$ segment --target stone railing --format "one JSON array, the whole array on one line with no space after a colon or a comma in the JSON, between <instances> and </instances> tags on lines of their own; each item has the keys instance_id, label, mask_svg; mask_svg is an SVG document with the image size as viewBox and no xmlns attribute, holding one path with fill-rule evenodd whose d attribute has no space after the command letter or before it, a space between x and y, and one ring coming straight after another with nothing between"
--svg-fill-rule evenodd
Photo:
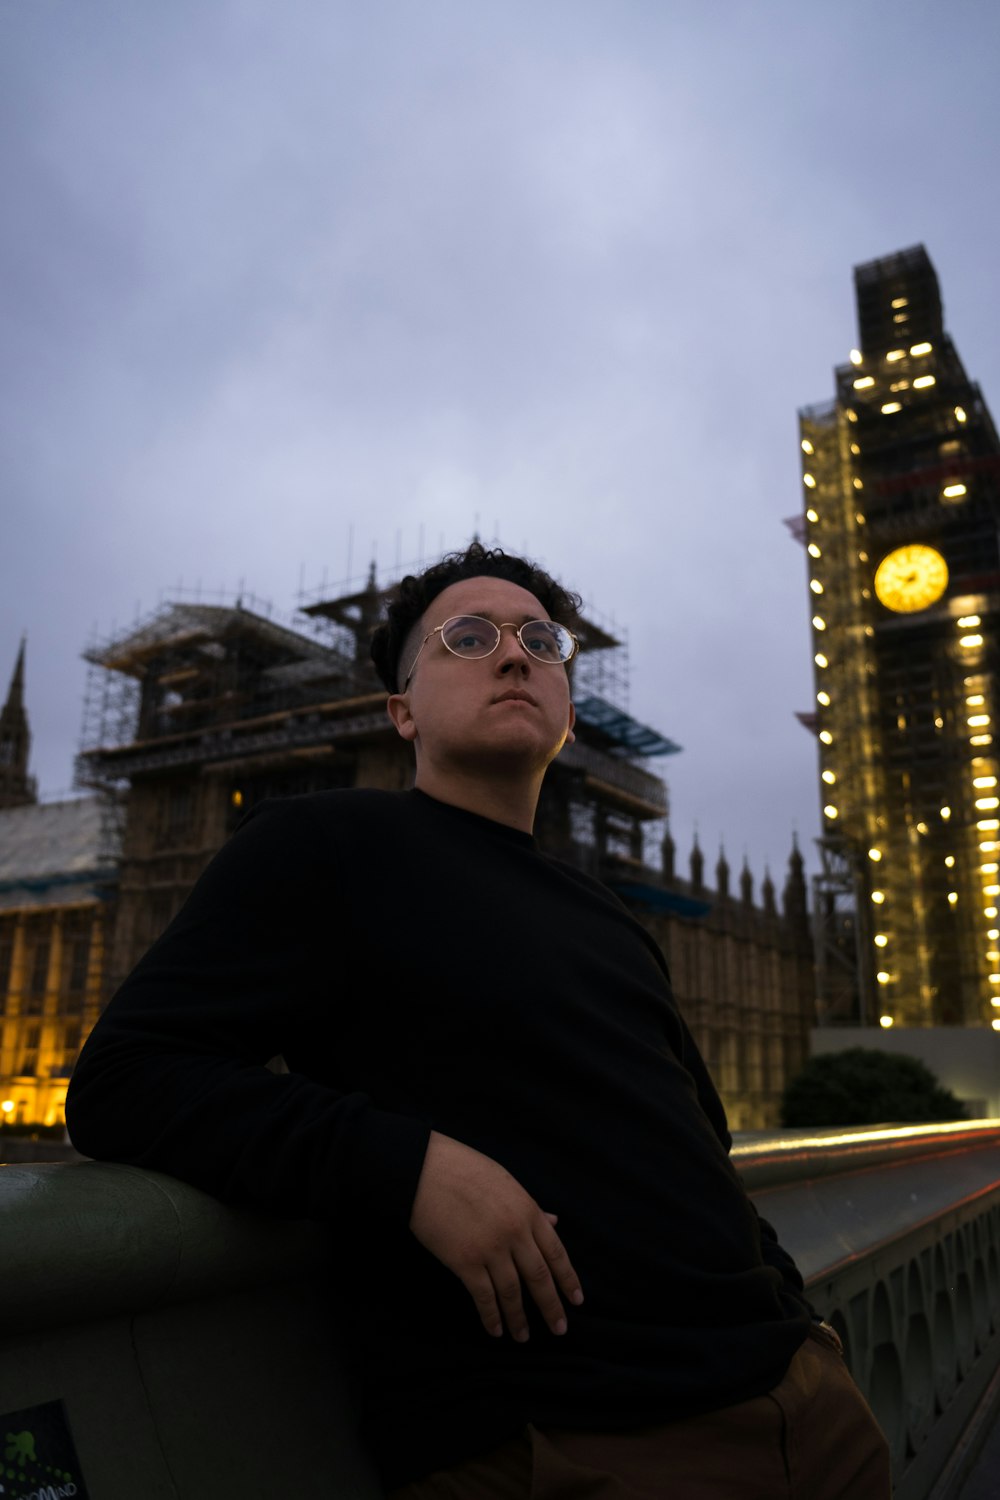
<instances>
[{"instance_id":1,"label":"stone railing","mask_svg":"<svg viewBox=\"0 0 1000 1500\"><path fill-rule=\"evenodd\" d=\"M327 1234L310 1225L267 1222L231 1211L173 1179L127 1167L86 1163L0 1166L0 1412L5 1432L32 1436L36 1463L8 1460L7 1492L55 1500L86 1491L93 1500L212 1500L235 1495L271 1500L286 1495L378 1500L379 1487L356 1442L328 1307L330 1248ZM754 1200L799 1262L815 1304L842 1332L853 1373L871 1401L893 1447L897 1500L952 1500L971 1431L985 1424L1000 1358L1000 1120L951 1125L743 1139L732 1154Z\"/></svg>"}]
</instances>

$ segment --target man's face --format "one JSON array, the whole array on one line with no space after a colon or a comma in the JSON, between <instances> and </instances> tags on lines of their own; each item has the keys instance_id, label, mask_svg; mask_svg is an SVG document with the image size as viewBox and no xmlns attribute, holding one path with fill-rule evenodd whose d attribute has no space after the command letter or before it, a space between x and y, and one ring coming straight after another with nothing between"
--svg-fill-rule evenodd
<instances>
[{"instance_id":1,"label":"man's face","mask_svg":"<svg viewBox=\"0 0 1000 1500\"><path fill-rule=\"evenodd\" d=\"M406 692L390 698L390 711L400 735L414 743L419 763L439 770L493 767L498 774L541 771L572 736L573 711L565 665L539 662L523 650L513 628L503 628L499 645L490 656L474 660L461 659L446 649L439 634L431 634L419 656ZM408 641L400 662L400 680L406 680L423 638L447 620L458 615L479 615L500 626L550 618L537 597L510 581L484 576L453 583L434 599Z\"/></svg>"}]
</instances>

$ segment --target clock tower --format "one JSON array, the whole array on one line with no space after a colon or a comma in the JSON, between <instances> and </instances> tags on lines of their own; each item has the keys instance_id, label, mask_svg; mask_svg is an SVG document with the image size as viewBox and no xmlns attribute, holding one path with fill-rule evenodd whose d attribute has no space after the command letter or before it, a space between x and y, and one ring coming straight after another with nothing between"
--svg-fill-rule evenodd
<instances>
[{"instance_id":1,"label":"clock tower","mask_svg":"<svg viewBox=\"0 0 1000 1500\"><path fill-rule=\"evenodd\" d=\"M823 827L817 900L821 1021L906 1026L1000 1024L1000 761L995 740L1000 636L1000 445L990 413L944 328L938 280L925 249L920 246L855 267L859 343L836 373L836 399L799 413L804 515L793 524L806 545L816 708L802 717L817 734Z\"/></svg>"}]
</instances>

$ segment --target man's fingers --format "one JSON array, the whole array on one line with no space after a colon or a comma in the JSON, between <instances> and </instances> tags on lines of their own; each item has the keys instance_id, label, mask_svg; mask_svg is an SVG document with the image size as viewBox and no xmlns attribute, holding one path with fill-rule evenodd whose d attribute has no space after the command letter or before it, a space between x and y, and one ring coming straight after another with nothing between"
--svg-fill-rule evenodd
<instances>
[{"instance_id":1,"label":"man's fingers","mask_svg":"<svg viewBox=\"0 0 1000 1500\"><path fill-rule=\"evenodd\" d=\"M521 1295L521 1282L517 1267L513 1260L509 1259L496 1265L489 1266L490 1276L508 1328L517 1342L525 1342L529 1336L529 1330Z\"/></svg>"},{"instance_id":2,"label":"man's fingers","mask_svg":"<svg viewBox=\"0 0 1000 1500\"><path fill-rule=\"evenodd\" d=\"M563 1294L576 1306L581 1305L584 1299L582 1287L561 1240L552 1227L549 1225L540 1227L537 1237L538 1246ZM542 1215L547 1219L549 1215Z\"/></svg>"},{"instance_id":3,"label":"man's fingers","mask_svg":"<svg viewBox=\"0 0 1000 1500\"><path fill-rule=\"evenodd\" d=\"M503 1325L494 1290L493 1283L484 1268L477 1277L470 1275L462 1279L466 1287L472 1297L484 1327L491 1336L502 1337Z\"/></svg>"},{"instance_id":4,"label":"man's fingers","mask_svg":"<svg viewBox=\"0 0 1000 1500\"><path fill-rule=\"evenodd\" d=\"M536 1243L532 1241L530 1245L517 1256L517 1264L524 1283L552 1332L558 1335L565 1333L567 1326L564 1308L546 1261Z\"/></svg>"}]
</instances>

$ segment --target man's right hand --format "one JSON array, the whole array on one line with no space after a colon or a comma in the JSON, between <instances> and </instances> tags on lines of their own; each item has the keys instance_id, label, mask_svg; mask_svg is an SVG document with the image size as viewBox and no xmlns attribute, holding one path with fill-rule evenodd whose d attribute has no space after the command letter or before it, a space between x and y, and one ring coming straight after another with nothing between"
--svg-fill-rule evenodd
<instances>
[{"instance_id":1,"label":"man's right hand","mask_svg":"<svg viewBox=\"0 0 1000 1500\"><path fill-rule=\"evenodd\" d=\"M580 1283L554 1227L558 1216L545 1212L498 1162L451 1137L432 1131L413 1206L409 1227L421 1244L459 1277L472 1297L487 1332L501 1337L504 1321L516 1341L525 1341L530 1334L522 1300L522 1280L554 1335L566 1332L565 1312L558 1289L576 1306L584 1301Z\"/></svg>"}]
</instances>

